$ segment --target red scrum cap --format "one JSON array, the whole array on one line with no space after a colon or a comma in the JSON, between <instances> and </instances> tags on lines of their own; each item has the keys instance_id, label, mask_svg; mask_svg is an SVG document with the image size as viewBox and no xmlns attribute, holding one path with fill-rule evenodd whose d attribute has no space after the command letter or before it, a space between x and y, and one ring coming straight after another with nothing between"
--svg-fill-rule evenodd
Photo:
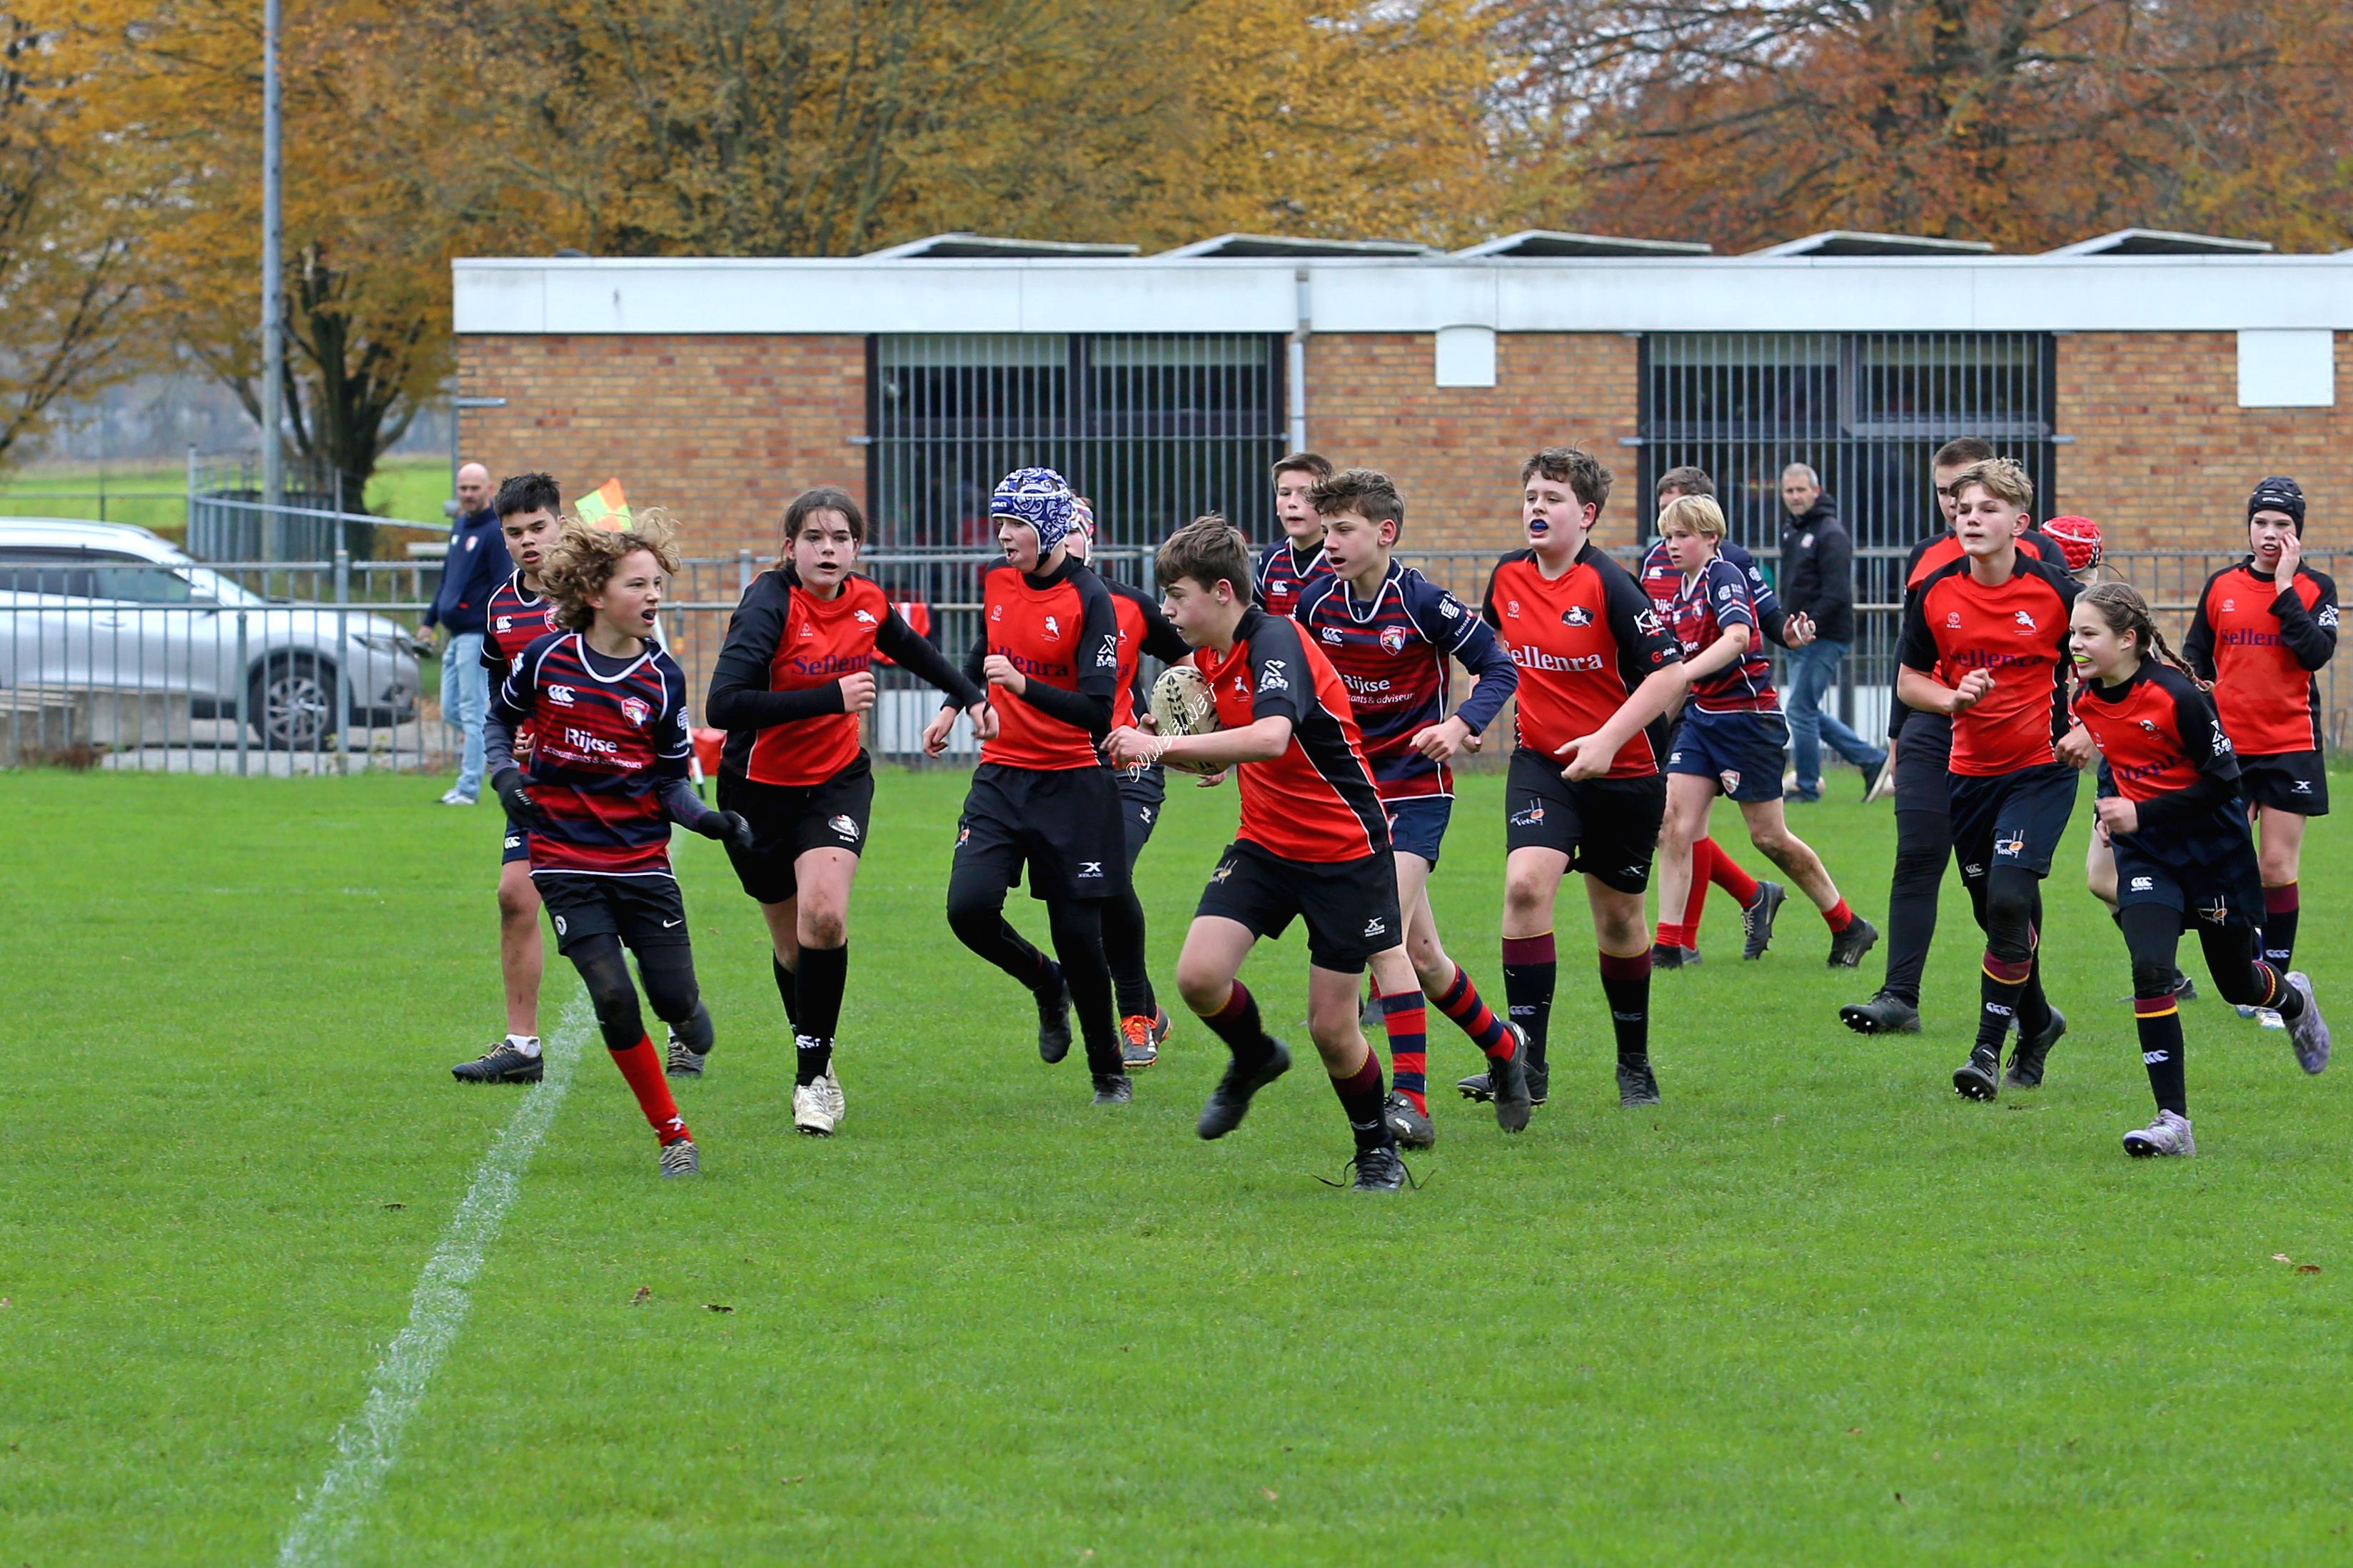
<instances>
[{"instance_id":1,"label":"red scrum cap","mask_svg":"<svg viewBox=\"0 0 2353 1568\"><path fill-rule=\"evenodd\" d=\"M2103 542L2100 529L2090 518L2076 515L2053 517L2042 525L2042 531L2060 545L2064 557L2066 569L2071 573L2080 572L2100 563L2103 557Z\"/></svg>"}]
</instances>

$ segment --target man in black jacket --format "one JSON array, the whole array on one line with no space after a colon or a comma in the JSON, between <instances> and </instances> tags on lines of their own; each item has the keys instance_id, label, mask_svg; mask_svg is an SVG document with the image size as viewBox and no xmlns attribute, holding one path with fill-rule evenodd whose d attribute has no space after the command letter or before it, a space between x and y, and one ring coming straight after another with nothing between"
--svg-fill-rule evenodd
<instances>
[{"instance_id":1,"label":"man in black jacket","mask_svg":"<svg viewBox=\"0 0 2353 1568\"><path fill-rule=\"evenodd\" d=\"M1886 752L1873 746L1821 704L1854 637L1852 545L1831 497L1824 492L1815 469L1803 463L1791 463L1780 478L1780 492L1789 518L1782 534L1778 596L1791 616L1806 614L1816 626L1815 641L1789 657L1788 719L1794 750L1795 781L1786 798L1807 804L1820 799L1821 742L1864 772L1866 795L1887 761Z\"/></svg>"},{"instance_id":2,"label":"man in black jacket","mask_svg":"<svg viewBox=\"0 0 2353 1568\"><path fill-rule=\"evenodd\" d=\"M480 662L488 604L492 593L515 570L502 540L488 470L477 462L461 466L457 476L459 512L452 525L443 574L434 600L425 614L419 639L430 647L438 632L446 633L441 694L445 720L460 727L463 737L459 775L439 804L468 806L477 803L483 774L483 728L489 700L487 674Z\"/></svg>"}]
</instances>

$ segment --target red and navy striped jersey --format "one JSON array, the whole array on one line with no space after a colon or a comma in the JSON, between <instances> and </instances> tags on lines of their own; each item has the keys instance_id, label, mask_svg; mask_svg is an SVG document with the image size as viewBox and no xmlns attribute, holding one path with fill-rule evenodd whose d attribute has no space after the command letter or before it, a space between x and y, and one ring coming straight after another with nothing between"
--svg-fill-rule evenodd
<instances>
[{"instance_id":1,"label":"red and navy striped jersey","mask_svg":"<svg viewBox=\"0 0 2353 1568\"><path fill-rule=\"evenodd\" d=\"M1007 656L1033 689L1041 686L1099 700L1106 716L1115 703L1119 664L1119 627L1112 596L1090 567L1068 559L1052 574L1036 577L1005 563L990 567L984 579L985 630L966 661L965 675L981 686L986 655ZM1050 713L1039 701L1002 687L988 687L988 700L998 719L999 733L981 745L981 762L1039 771L1060 771L1104 765L1090 730Z\"/></svg>"},{"instance_id":2,"label":"red and navy striped jersey","mask_svg":"<svg viewBox=\"0 0 2353 1568\"><path fill-rule=\"evenodd\" d=\"M1756 608L1749 594L1746 574L1719 553L1689 580L1681 579L1667 613L1687 661L1715 644L1734 625L1749 627L1749 647L1728 666L1692 682L1688 699L1694 707L1704 712L1778 712L1780 705L1771 679Z\"/></svg>"},{"instance_id":3,"label":"red and navy striped jersey","mask_svg":"<svg viewBox=\"0 0 2353 1568\"><path fill-rule=\"evenodd\" d=\"M1762 636L1786 646L1784 629L1788 617L1780 606L1774 586L1747 550L1728 539L1718 545L1718 556L1742 570ZM1670 614L1675 598L1682 590L1682 574L1669 557L1664 538L1655 539L1645 553L1639 574L1641 586L1663 616Z\"/></svg>"},{"instance_id":4,"label":"red and navy striped jersey","mask_svg":"<svg viewBox=\"0 0 2353 1568\"><path fill-rule=\"evenodd\" d=\"M1112 596L1119 632L1118 688L1114 700L1113 726L1133 727L1138 709L1148 709L1148 699L1143 680L1141 655L1148 654L1166 664L1190 658L1193 650L1163 615L1158 603L1141 590L1105 577L1103 584Z\"/></svg>"},{"instance_id":5,"label":"red and navy striped jersey","mask_svg":"<svg viewBox=\"0 0 2353 1568\"><path fill-rule=\"evenodd\" d=\"M1451 770L1411 749L1412 736L1444 719L1450 682L1446 661L1451 655L1480 679L1459 714L1473 734L1482 733L1517 686L1517 670L1489 628L1451 594L1428 582L1417 570L1394 562L1370 603L1357 600L1349 583L1328 574L1308 584L1293 615L1336 670L1346 689L1366 756L1383 800L1451 795Z\"/></svg>"},{"instance_id":6,"label":"red and navy striped jersey","mask_svg":"<svg viewBox=\"0 0 2353 1568\"><path fill-rule=\"evenodd\" d=\"M2273 574L2258 572L2251 556L2208 579L2183 644L2184 660L2212 683L2222 724L2243 756L2268 756L2317 750L2321 745L2316 672L2333 655L2339 616L2334 580L2308 568L2300 568L2290 587L2282 588Z\"/></svg>"},{"instance_id":7,"label":"red and navy striped jersey","mask_svg":"<svg viewBox=\"0 0 2353 1568\"><path fill-rule=\"evenodd\" d=\"M1253 595L1258 605L1277 616L1292 616L1309 585L1332 574L1320 542L1311 547L1303 560L1286 535L1262 550L1255 565L1257 576Z\"/></svg>"},{"instance_id":8,"label":"red and navy striped jersey","mask_svg":"<svg viewBox=\"0 0 2353 1568\"><path fill-rule=\"evenodd\" d=\"M522 586L522 573L519 568L494 590L487 603L481 661L493 690L503 679L523 649L543 635L561 629L557 618L558 604L543 595L533 595ZM514 739L521 741L530 737L528 726L517 729Z\"/></svg>"},{"instance_id":9,"label":"red and navy striped jersey","mask_svg":"<svg viewBox=\"0 0 2353 1568\"><path fill-rule=\"evenodd\" d=\"M1559 576L1547 579L1533 548L1503 556L1492 574L1481 612L1520 671L1516 720L1518 745L1551 760L1569 742L1600 730L1644 679L1682 658L1680 643L1630 573L1588 541ZM1667 721L1662 718L1630 738L1604 776L1623 778L1656 775L1665 754Z\"/></svg>"},{"instance_id":10,"label":"red and navy striped jersey","mask_svg":"<svg viewBox=\"0 0 2353 1568\"><path fill-rule=\"evenodd\" d=\"M1389 847L1387 816L1366 761L1345 687L1331 662L1303 633L1297 622L1252 607L1242 614L1231 651L1220 658L1211 647L1193 649L1192 660L1210 683L1221 728L1240 728L1269 717L1284 717L1293 726L1290 744L1278 759L1238 764L1240 817L1238 837L1284 858L1321 865L1358 859Z\"/></svg>"},{"instance_id":11,"label":"red and navy striped jersey","mask_svg":"<svg viewBox=\"0 0 2353 1568\"><path fill-rule=\"evenodd\" d=\"M691 741L682 672L668 654L649 643L626 662L607 659L586 648L581 633L559 630L530 643L510 669L492 700L497 718L514 727L532 720L536 738L525 768L529 793L547 822L529 834L530 863L534 871L668 876L670 824L657 794L664 779L686 777Z\"/></svg>"},{"instance_id":12,"label":"red and navy striped jersey","mask_svg":"<svg viewBox=\"0 0 2353 1568\"><path fill-rule=\"evenodd\" d=\"M1968 710L1954 717L1950 772L1960 776L1990 776L2055 763L2052 740L2064 730L2066 649L2070 614L2080 587L2064 571L2032 559L2021 550L2010 578L1991 588L1977 582L1965 554L1926 578L1906 610L1899 657L1904 665L1955 686L1971 669L1985 669L1994 677L1994 688Z\"/></svg>"},{"instance_id":13,"label":"red and navy striped jersey","mask_svg":"<svg viewBox=\"0 0 2353 1568\"><path fill-rule=\"evenodd\" d=\"M2072 705L2105 761L2114 792L2137 805L2142 826L2133 836L2136 844L2147 848L2152 830L2168 841L2180 839L2188 852L2200 858L2211 857L2212 846L2244 850L2250 844L2245 818L2235 800L2241 768L2213 702L2187 676L2154 659L2147 659L2135 676L2113 687L2087 680Z\"/></svg>"}]
</instances>

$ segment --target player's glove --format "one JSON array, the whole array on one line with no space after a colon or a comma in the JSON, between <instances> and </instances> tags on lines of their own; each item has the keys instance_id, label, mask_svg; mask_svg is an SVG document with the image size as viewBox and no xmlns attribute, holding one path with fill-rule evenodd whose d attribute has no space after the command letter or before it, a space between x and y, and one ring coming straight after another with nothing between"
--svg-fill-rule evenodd
<instances>
[{"instance_id":1,"label":"player's glove","mask_svg":"<svg viewBox=\"0 0 2353 1568\"><path fill-rule=\"evenodd\" d=\"M519 768L510 767L494 773L489 783L511 819L529 828L544 828L547 824L544 815L532 799L525 789L522 773Z\"/></svg>"},{"instance_id":2,"label":"player's glove","mask_svg":"<svg viewBox=\"0 0 2353 1568\"><path fill-rule=\"evenodd\" d=\"M754 834L752 826L742 814L731 810L709 814L697 828L706 836L723 841L740 850L749 851L754 847Z\"/></svg>"}]
</instances>

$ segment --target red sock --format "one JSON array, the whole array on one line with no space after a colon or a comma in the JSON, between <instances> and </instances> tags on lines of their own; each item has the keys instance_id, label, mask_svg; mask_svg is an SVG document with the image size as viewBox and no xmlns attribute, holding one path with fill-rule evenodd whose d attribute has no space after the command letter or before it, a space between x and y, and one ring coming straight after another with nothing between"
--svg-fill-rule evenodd
<instances>
[{"instance_id":1,"label":"red sock","mask_svg":"<svg viewBox=\"0 0 2353 1568\"><path fill-rule=\"evenodd\" d=\"M628 1049L611 1052L612 1059L628 1083L649 1123L665 1147L691 1136L681 1117L667 1084L662 1058L643 1034L636 1044Z\"/></svg>"},{"instance_id":2,"label":"red sock","mask_svg":"<svg viewBox=\"0 0 2353 1568\"><path fill-rule=\"evenodd\" d=\"M1662 921L1657 926L1654 939L1657 945L1680 948L1690 946L1690 928L1684 925ZM1704 890L1705 884L1699 882L1698 887Z\"/></svg>"},{"instance_id":3,"label":"red sock","mask_svg":"<svg viewBox=\"0 0 2353 1568\"><path fill-rule=\"evenodd\" d=\"M1755 900L1758 889L1757 881L1736 864L1731 856L1711 842L1714 852L1709 878L1713 882L1732 896L1744 909Z\"/></svg>"},{"instance_id":4,"label":"red sock","mask_svg":"<svg viewBox=\"0 0 2353 1568\"><path fill-rule=\"evenodd\" d=\"M1842 932L1852 925L1855 916L1842 896L1833 908L1820 912L1833 933Z\"/></svg>"},{"instance_id":5,"label":"red sock","mask_svg":"<svg viewBox=\"0 0 2353 1568\"><path fill-rule=\"evenodd\" d=\"M1679 945L1695 948L1706 896L1714 873L1714 865L1722 853L1712 838L1703 837L1694 843L1690 867L1690 881L1683 908L1677 922L1685 938Z\"/></svg>"}]
</instances>

